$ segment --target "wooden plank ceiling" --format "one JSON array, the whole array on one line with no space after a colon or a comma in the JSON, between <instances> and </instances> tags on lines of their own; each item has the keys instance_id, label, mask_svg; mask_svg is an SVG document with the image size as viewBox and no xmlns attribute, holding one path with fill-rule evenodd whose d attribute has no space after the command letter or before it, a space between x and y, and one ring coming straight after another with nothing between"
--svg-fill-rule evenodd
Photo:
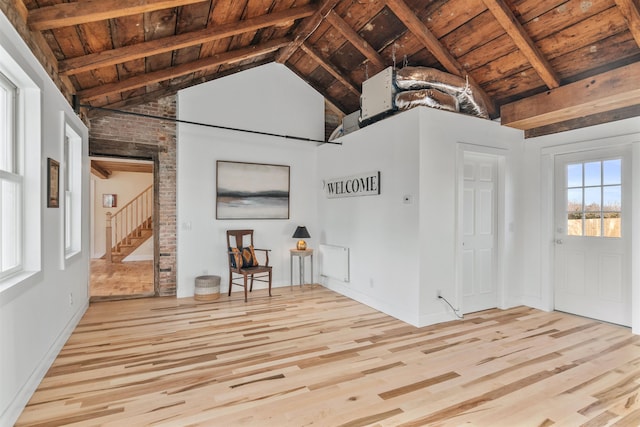
<instances>
[{"instance_id":1,"label":"wooden plank ceiling","mask_svg":"<svg viewBox=\"0 0 640 427\"><path fill-rule=\"evenodd\" d=\"M96 176L103 179L109 179L111 175L115 172L153 173L153 163L146 161L117 160L91 159L90 165L91 167L91 173Z\"/></svg>"},{"instance_id":2,"label":"wooden plank ceiling","mask_svg":"<svg viewBox=\"0 0 640 427\"><path fill-rule=\"evenodd\" d=\"M38 56L69 97L74 93L82 104L100 107L120 108L175 93L177 90L272 61L283 63L323 95L328 106L327 122L333 126L342 116L358 109L362 82L388 66L428 66L469 78L479 86L491 106L492 118L501 116L503 124L525 130L529 137L640 115L640 4L638 0L364 0L81 0L69 3L63 0L10 0L2 8L34 49L42 51Z\"/></svg>"}]
</instances>

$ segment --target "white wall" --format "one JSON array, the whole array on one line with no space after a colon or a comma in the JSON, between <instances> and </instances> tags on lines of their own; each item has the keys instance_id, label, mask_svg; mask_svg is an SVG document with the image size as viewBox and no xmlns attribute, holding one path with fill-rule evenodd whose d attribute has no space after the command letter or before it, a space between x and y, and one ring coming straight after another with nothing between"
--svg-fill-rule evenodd
<instances>
[{"instance_id":1,"label":"white wall","mask_svg":"<svg viewBox=\"0 0 640 427\"><path fill-rule=\"evenodd\" d=\"M328 278L321 279L326 286L409 323L421 326L455 318L453 314L435 295L438 288L454 306L459 307L457 286L458 212L457 181L460 155L465 150L495 153L505 157L504 194L511 196L516 192L522 137L522 132L500 127L497 123L464 115L427 108L416 108L373 124L341 138L342 146L324 146L319 149L318 168L321 179L337 178L377 170L381 172L381 195L340 199L328 199L318 190L320 219L321 243L350 247L351 281L347 283ZM513 223L515 219L515 202L501 205L500 219L505 229L501 232L505 266L519 263ZM502 305L508 305L514 300L512 288L505 289ZM509 283L514 271L505 267L502 280ZM409 197L411 203L404 203L405 196Z\"/></svg>"},{"instance_id":2,"label":"white wall","mask_svg":"<svg viewBox=\"0 0 640 427\"><path fill-rule=\"evenodd\" d=\"M0 286L0 425L8 426L13 424L88 305L89 214L87 145L88 135L87 129L75 115L71 108L3 14L0 13L0 45L10 58L20 66L41 89L41 128L42 148L39 174L41 209L38 213L27 212L27 217L35 217L34 229L38 227L40 221L42 231L40 239L42 258L39 271L27 278L8 287L5 281ZM61 162L63 158L63 144L64 126L63 117L78 131L83 140L82 231L82 253L63 264L63 208L46 208L46 159L50 157ZM39 128L39 123L27 123L31 127ZM2 57L2 62L9 60Z\"/></svg>"},{"instance_id":3,"label":"white wall","mask_svg":"<svg viewBox=\"0 0 640 427\"><path fill-rule=\"evenodd\" d=\"M106 236L105 232L106 220L106 213L110 212L114 214L148 187L153 184L153 173L147 173L115 171L109 177L109 179L101 179L92 175L91 176L95 194L93 204L94 219L92 225L92 258L101 258L105 253L105 244ZM117 206L114 208L103 208L102 199L103 194L117 194ZM137 255L146 259L153 259L153 245L146 244L144 251L136 251Z\"/></svg>"},{"instance_id":4,"label":"white wall","mask_svg":"<svg viewBox=\"0 0 640 427\"><path fill-rule=\"evenodd\" d=\"M410 323L421 326L453 319L453 313L435 296L438 289L458 309L461 301L457 262L461 244L457 176L464 150L496 154L502 158L501 190L499 212L499 306L505 308L520 304L553 311L553 237L552 232L553 156L559 153L631 144L633 151L633 183L640 183L640 117L524 141L522 132L469 116L425 108L418 108L386 119L341 138L343 147L324 146L319 149L318 166L320 179L341 177L374 170L381 170L381 196L326 200L319 189L319 225L322 243L346 246L351 250L351 281L346 283L331 279L321 279L325 285L357 300ZM633 187L632 233L632 260L640 251L640 184ZM633 332L640 333L640 263L632 262ZM404 195L413 196L413 205L402 205Z\"/></svg>"},{"instance_id":5,"label":"white wall","mask_svg":"<svg viewBox=\"0 0 640 427\"><path fill-rule=\"evenodd\" d=\"M498 206L497 255L500 269L498 273L499 305L502 309L511 306L517 298L517 273L521 258L520 244L522 240L514 224L518 221L518 205L514 196L519 193L523 135L521 131L502 127L498 123L471 116L426 108L420 108L417 112L420 125L420 240L422 249L420 253L420 326L452 319L453 314L437 297L437 289L442 290L442 295L457 309L461 307L461 289L458 280L462 243L458 177L461 171L464 151L488 153L500 156L504 164L504 170L498 180Z\"/></svg>"},{"instance_id":6,"label":"white wall","mask_svg":"<svg viewBox=\"0 0 640 427\"><path fill-rule=\"evenodd\" d=\"M297 225L306 225L312 237L306 241L310 247L314 247L318 234L315 225L317 221L316 194L313 190L318 187L316 164L316 144L290 139L217 129L189 124L179 124L177 151L177 291L179 298L193 295L195 277L205 274L220 275L222 280L221 293L228 290L228 265L225 233L227 229L253 228L256 247L271 248L270 263L273 267L273 283L274 287L290 285L289 249L295 247L296 240L291 237ZM178 95L178 115L181 120L322 140L324 132L324 99L283 65L273 63L181 91ZM215 216L216 160L290 165L290 220L217 220Z\"/></svg>"},{"instance_id":7,"label":"white wall","mask_svg":"<svg viewBox=\"0 0 640 427\"><path fill-rule=\"evenodd\" d=\"M137 248L129 255L121 261L125 263L127 262L142 261L151 261L154 259L154 255L153 236L151 236Z\"/></svg>"},{"instance_id":8,"label":"white wall","mask_svg":"<svg viewBox=\"0 0 640 427\"><path fill-rule=\"evenodd\" d=\"M346 283L332 278L322 277L319 282L330 288L379 310L412 324L418 324L419 296L419 266L418 255L420 250L419 231L419 125L417 119L417 109L388 118L340 138L342 145L324 145L318 149L318 168L320 180L327 180L376 171L380 171L380 195L328 199L319 185L317 188L319 219L318 225L319 243L349 247L350 252L350 281ZM405 195L412 197L412 203L407 204L402 201ZM317 271L322 273L321 265Z\"/></svg>"}]
</instances>

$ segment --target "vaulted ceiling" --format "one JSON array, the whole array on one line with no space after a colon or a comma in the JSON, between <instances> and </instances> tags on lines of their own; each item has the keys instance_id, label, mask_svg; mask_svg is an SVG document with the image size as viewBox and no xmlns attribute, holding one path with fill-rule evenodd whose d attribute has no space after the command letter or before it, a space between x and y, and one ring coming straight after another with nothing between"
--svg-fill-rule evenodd
<instances>
[{"instance_id":1,"label":"vaulted ceiling","mask_svg":"<svg viewBox=\"0 0 640 427\"><path fill-rule=\"evenodd\" d=\"M640 0L282 0L77 0L3 0L0 6L69 99L74 95L82 106L120 108L169 95L181 89L272 61L283 63L322 94L326 98L328 131L342 116L359 109L362 82L387 67L420 66L431 67L467 78L478 86L489 103L491 118L501 117L502 124L525 130L529 137L640 115Z\"/></svg>"}]
</instances>

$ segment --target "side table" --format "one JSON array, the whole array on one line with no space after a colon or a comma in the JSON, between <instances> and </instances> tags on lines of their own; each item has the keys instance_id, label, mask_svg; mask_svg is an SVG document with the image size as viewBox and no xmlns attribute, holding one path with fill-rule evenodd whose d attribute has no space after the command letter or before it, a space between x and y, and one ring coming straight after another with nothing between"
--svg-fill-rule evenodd
<instances>
[{"instance_id":1,"label":"side table","mask_svg":"<svg viewBox=\"0 0 640 427\"><path fill-rule=\"evenodd\" d=\"M297 250L299 249L290 249L290 258L291 278L290 276L291 284L291 288L293 285L293 273L294 257L298 257L299 269L299 281L301 288L304 283L305 277L305 265L304 260L309 256L311 265L311 274L310 283L313 284L313 249Z\"/></svg>"}]
</instances>

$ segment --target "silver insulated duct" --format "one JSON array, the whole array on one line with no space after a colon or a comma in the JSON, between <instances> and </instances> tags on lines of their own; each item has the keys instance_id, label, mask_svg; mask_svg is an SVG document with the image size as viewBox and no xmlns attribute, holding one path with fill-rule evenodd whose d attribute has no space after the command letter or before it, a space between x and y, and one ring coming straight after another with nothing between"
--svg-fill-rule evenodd
<instances>
[{"instance_id":1,"label":"silver insulated duct","mask_svg":"<svg viewBox=\"0 0 640 427\"><path fill-rule=\"evenodd\" d=\"M457 99L461 112L487 119L490 118L485 105L481 98L476 95L480 92L474 85L470 84L467 79L432 68L426 67L405 67L395 72L395 84L399 91L405 91L427 89L433 89L452 96Z\"/></svg>"},{"instance_id":2,"label":"silver insulated duct","mask_svg":"<svg viewBox=\"0 0 640 427\"><path fill-rule=\"evenodd\" d=\"M348 116L359 113L359 126L353 127L349 131L368 125L398 111L406 110L419 106L425 106L449 111L460 112L489 120L488 111L480 95L480 90L467 79L429 67L408 67L397 70L389 67L379 73L364 81L362 85L362 94L360 98L361 109ZM347 128L343 122L330 136L329 141L347 134Z\"/></svg>"}]
</instances>

